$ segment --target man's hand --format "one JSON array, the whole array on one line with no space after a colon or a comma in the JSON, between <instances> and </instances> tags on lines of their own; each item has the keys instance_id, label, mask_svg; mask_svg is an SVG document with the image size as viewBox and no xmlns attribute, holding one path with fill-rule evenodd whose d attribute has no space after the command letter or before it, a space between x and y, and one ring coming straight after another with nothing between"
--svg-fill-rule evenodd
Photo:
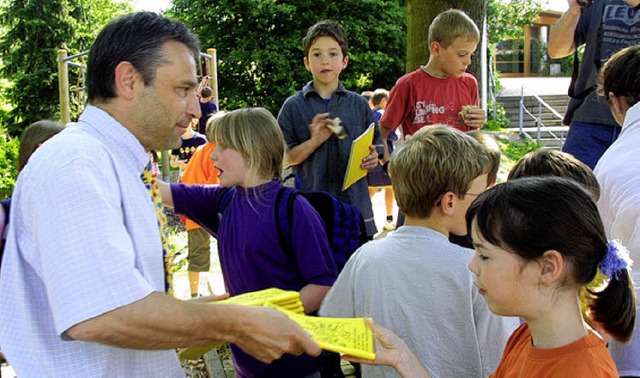
<instances>
[{"instance_id":1,"label":"man's hand","mask_svg":"<svg viewBox=\"0 0 640 378\"><path fill-rule=\"evenodd\" d=\"M316 141L316 143L321 144L332 136L333 132L326 126L333 123L328 118L331 113L324 113L322 114L318 114L313 118L312 122L309 126L309 130L311 135L311 139Z\"/></svg>"},{"instance_id":2,"label":"man's hand","mask_svg":"<svg viewBox=\"0 0 640 378\"><path fill-rule=\"evenodd\" d=\"M377 150L375 145L371 145L370 148L370 154L365 157L362 161L361 168L365 170L369 170L375 168L379 163L378 155Z\"/></svg>"},{"instance_id":3,"label":"man's hand","mask_svg":"<svg viewBox=\"0 0 640 378\"><path fill-rule=\"evenodd\" d=\"M487 119L486 114L481 108L470 108L466 113L464 119L464 123L471 128L476 129L482 128L486 122Z\"/></svg>"},{"instance_id":4,"label":"man's hand","mask_svg":"<svg viewBox=\"0 0 640 378\"><path fill-rule=\"evenodd\" d=\"M630 6L635 8L636 7L640 5L640 0L623 0L626 4Z\"/></svg>"},{"instance_id":5,"label":"man's hand","mask_svg":"<svg viewBox=\"0 0 640 378\"><path fill-rule=\"evenodd\" d=\"M239 328L242 333L231 341L246 352L264 363L269 363L279 358L284 354L300 355L306 353L312 356L318 356L321 351L316 342L312 340L311 336L298 325L279 311L264 307L247 307L245 315L240 321L244 323Z\"/></svg>"}]
</instances>

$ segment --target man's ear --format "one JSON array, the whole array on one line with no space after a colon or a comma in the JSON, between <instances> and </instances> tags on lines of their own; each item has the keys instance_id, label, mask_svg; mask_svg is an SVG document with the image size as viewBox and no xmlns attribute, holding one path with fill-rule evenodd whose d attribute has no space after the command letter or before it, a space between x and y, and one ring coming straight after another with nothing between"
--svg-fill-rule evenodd
<instances>
[{"instance_id":1,"label":"man's ear","mask_svg":"<svg viewBox=\"0 0 640 378\"><path fill-rule=\"evenodd\" d=\"M563 255L559 251L553 250L549 250L544 252L540 260L540 280L542 284L549 285L556 283L563 277L565 269L565 263Z\"/></svg>"},{"instance_id":2,"label":"man's ear","mask_svg":"<svg viewBox=\"0 0 640 378\"><path fill-rule=\"evenodd\" d=\"M130 62L122 61L115 67L115 89L117 95L125 99L130 100L134 97L136 84L140 84L141 78L140 74Z\"/></svg>"}]
</instances>

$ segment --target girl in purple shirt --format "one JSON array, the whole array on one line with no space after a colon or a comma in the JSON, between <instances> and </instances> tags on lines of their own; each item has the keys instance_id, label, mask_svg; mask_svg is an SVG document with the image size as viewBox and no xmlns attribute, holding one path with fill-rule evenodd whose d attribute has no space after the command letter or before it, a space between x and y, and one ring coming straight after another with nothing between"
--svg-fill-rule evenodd
<instances>
[{"instance_id":1,"label":"girl in purple shirt","mask_svg":"<svg viewBox=\"0 0 640 378\"><path fill-rule=\"evenodd\" d=\"M170 191L167 184L161 185L165 205L175 207L175 211L192 219L212 233L217 233L219 257L226 287L231 296L272 287L299 291L306 314L315 312L338 275L321 218L312 206L301 195L294 198L292 241L294 256L284 250L280 244L276 227L275 198L282 185L280 181L286 147L280 127L271 113L262 108L238 109L223 115L217 121L214 134L217 145L211 156L220 173L219 177L221 186L171 184ZM231 346L237 377L311 377L319 368L319 359L308 355L296 356L287 355L271 364L264 364L243 352L239 347ZM220 206L225 193L233 186L236 191L220 216Z\"/></svg>"}]
</instances>

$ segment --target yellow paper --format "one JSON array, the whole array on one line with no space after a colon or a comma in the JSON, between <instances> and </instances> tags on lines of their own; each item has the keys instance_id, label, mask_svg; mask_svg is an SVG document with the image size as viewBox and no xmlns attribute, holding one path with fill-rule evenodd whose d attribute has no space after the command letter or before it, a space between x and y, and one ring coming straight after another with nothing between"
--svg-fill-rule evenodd
<instances>
[{"instance_id":1,"label":"yellow paper","mask_svg":"<svg viewBox=\"0 0 640 378\"><path fill-rule=\"evenodd\" d=\"M233 297L218 301L210 302L213 304L233 304L238 305L261 306L267 305L273 307L286 309L288 311L299 314L304 314L304 309L301 301L299 292L293 291L287 291L276 288L267 289L241 294ZM197 346L178 349L178 357L182 360L192 360L197 359L209 351L224 344L223 342L213 344L204 346Z\"/></svg>"},{"instance_id":2,"label":"yellow paper","mask_svg":"<svg viewBox=\"0 0 640 378\"><path fill-rule=\"evenodd\" d=\"M292 313L276 306L272 306L285 313L288 317L296 322L306 331L310 333L312 337L322 349L371 360L375 359L373 333L362 318L324 318Z\"/></svg>"},{"instance_id":3,"label":"yellow paper","mask_svg":"<svg viewBox=\"0 0 640 378\"><path fill-rule=\"evenodd\" d=\"M348 189L353 184L367 175L367 170L361 168L362 160L370 154L370 147L373 143L375 125L373 122L359 137L353 140L346 172L345 174L342 191Z\"/></svg>"},{"instance_id":4,"label":"yellow paper","mask_svg":"<svg viewBox=\"0 0 640 378\"><path fill-rule=\"evenodd\" d=\"M266 289L242 294L226 299L214 302L212 303L225 304L238 304L245 305L262 306L267 301L278 304L279 303L289 303L289 301L295 301L300 299L300 295L299 292L282 290L277 288Z\"/></svg>"}]
</instances>

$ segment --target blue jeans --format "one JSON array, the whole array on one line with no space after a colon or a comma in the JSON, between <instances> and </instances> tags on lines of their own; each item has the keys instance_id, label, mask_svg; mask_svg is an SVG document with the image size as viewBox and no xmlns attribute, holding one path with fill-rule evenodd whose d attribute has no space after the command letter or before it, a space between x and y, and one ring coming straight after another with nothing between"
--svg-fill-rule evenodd
<instances>
[{"instance_id":1,"label":"blue jeans","mask_svg":"<svg viewBox=\"0 0 640 378\"><path fill-rule=\"evenodd\" d=\"M618 137L621 131L621 127L617 126L613 127L609 126L590 123L574 122L571 125L564 145L562 151L570 154L587 165L592 169L594 169L598 161L607 149Z\"/></svg>"}]
</instances>

